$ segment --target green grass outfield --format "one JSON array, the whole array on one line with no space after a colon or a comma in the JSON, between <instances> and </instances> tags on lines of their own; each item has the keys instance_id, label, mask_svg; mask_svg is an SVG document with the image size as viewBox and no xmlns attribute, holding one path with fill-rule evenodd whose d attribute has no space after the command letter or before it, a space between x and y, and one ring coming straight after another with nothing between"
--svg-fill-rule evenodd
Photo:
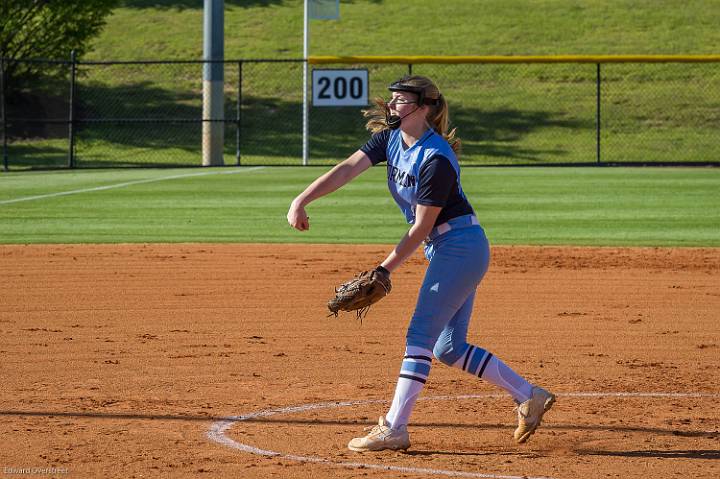
<instances>
[{"instance_id":1,"label":"green grass outfield","mask_svg":"<svg viewBox=\"0 0 720 479\"><path fill-rule=\"evenodd\" d=\"M302 233L292 230L284 219L291 199L326 168L278 167L202 169L146 169L15 172L0 174L0 243L243 242L395 243L408 228L386 189L383 167L374 167L345 188L309 206L312 230ZM557 245L720 246L720 170L707 168L465 168L462 174L464 187L493 244Z\"/></svg>"}]
</instances>

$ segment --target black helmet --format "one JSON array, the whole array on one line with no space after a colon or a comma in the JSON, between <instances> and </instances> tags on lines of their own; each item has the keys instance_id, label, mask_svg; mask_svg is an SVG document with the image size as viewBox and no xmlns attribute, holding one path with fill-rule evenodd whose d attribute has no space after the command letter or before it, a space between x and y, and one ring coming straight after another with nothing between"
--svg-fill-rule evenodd
<instances>
[{"instance_id":1,"label":"black helmet","mask_svg":"<svg viewBox=\"0 0 720 479\"><path fill-rule=\"evenodd\" d=\"M439 98L425 98L425 88L423 87L417 86L410 84L412 77L406 76L392 83L388 88L390 92L409 92L418 95L417 105L436 105L440 102Z\"/></svg>"}]
</instances>

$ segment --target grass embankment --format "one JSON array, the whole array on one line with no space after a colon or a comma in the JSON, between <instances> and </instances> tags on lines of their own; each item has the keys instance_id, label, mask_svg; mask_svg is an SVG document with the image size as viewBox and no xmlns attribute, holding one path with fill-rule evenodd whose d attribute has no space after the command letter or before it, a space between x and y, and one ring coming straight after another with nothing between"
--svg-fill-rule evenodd
<instances>
[{"instance_id":1,"label":"grass embankment","mask_svg":"<svg viewBox=\"0 0 720 479\"><path fill-rule=\"evenodd\" d=\"M645 2L593 0L578 5L567 2L523 0L484 2L463 1L367 1L342 3L340 21L311 21L311 53L317 55L530 55L583 54L718 54L720 13L713 0ZM415 66L412 71L435 78L451 104L451 118L465 144L463 162L470 164L530 164L595 162L596 76L595 65ZM606 65L602 73L602 160L607 161L719 161L720 137L715 133L720 119L720 72L716 65L670 65ZM201 114L201 68L197 65L82 67L78 88L80 118L199 118ZM301 64L244 64L243 71L241 150L243 164L299 164L301 154ZM86 60L200 59L202 55L202 2L169 0L127 0L114 12ZM201 127L197 124L95 124L83 124L77 133L79 166L194 165L200 162ZM225 58L299 59L302 55L302 2L297 0L225 1ZM332 163L347 156L367 138L358 108L314 108L311 113L311 159L317 163ZM55 129L55 140L14 140L10 149L12 167L62 166L67 160L65 130ZM371 96L386 95L385 85L408 70L405 66L357 65L370 68ZM238 69L233 63L226 71L227 119L236 118ZM226 130L226 164L235 163L236 128L231 123ZM56 95L66 95L66 85L59 85Z\"/></svg>"}]
</instances>

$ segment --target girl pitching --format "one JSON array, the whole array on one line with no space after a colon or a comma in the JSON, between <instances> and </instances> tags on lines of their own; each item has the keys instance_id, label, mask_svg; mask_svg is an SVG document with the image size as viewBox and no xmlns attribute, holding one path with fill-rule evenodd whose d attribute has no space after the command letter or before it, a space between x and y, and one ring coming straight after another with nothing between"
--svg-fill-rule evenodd
<instances>
[{"instance_id":1,"label":"girl pitching","mask_svg":"<svg viewBox=\"0 0 720 479\"><path fill-rule=\"evenodd\" d=\"M377 100L374 109L364 112L373 135L364 146L316 180L294 199L287 214L289 224L302 232L311 226L305 208L311 202L340 188L373 165L386 161L388 188L410 226L409 230L378 268L390 275L424 242L424 253L429 262L406 338L406 348L393 400L389 410L367 436L351 439L348 448L360 452L408 448L410 444L407 426L414 405L429 375L433 356L441 362L486 380L506 391L518 404L518 426L513 435L518 444L527 441L555 401L554 395L528 382L490 352L478 346L466 343L466 338L476 290L488 268L490 252L487 239L461 186L458 159L459 143L454 130L448 132L448 106L442 94L430 79L420 76L409 76L391 84L392 99L388 102Z\"/></svg>"}]
</instances>

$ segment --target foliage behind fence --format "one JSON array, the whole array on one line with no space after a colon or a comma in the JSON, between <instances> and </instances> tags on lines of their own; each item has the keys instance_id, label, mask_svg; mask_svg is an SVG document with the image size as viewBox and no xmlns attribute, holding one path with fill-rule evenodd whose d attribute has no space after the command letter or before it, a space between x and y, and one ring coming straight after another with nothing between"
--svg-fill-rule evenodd
<instances>
[{"instance_id":1,"label":"foliage behind fence","mask_svg":"<svg viewBox=\"0 0 720 479\"><path fill-rule=\"evenodd\" d=\"M442 63L402 64L398 63L336 64L338 68L368 68L371 97L388 95L387 84L409 72L433 78L449 102L452 122L463 142L463 165L534 164L695 163L720 164L720 63L582 63ZM77 167L158 166L200 165L201 156L202 104L202 61L160 62L74 62L60 62L61 78L10 86L3 82L5 108L2 125L4 150L9 168L64 167L72 160ZM225 62L225 164L300 165L302 153L302 61L243 60ZM368 139L359 107L310 108L310 164L331 164L345 158ZM58 62L47 62L48 68L58 69ZM70 104L73 69L75 86Z\"/></svg>"}]
</instances>

